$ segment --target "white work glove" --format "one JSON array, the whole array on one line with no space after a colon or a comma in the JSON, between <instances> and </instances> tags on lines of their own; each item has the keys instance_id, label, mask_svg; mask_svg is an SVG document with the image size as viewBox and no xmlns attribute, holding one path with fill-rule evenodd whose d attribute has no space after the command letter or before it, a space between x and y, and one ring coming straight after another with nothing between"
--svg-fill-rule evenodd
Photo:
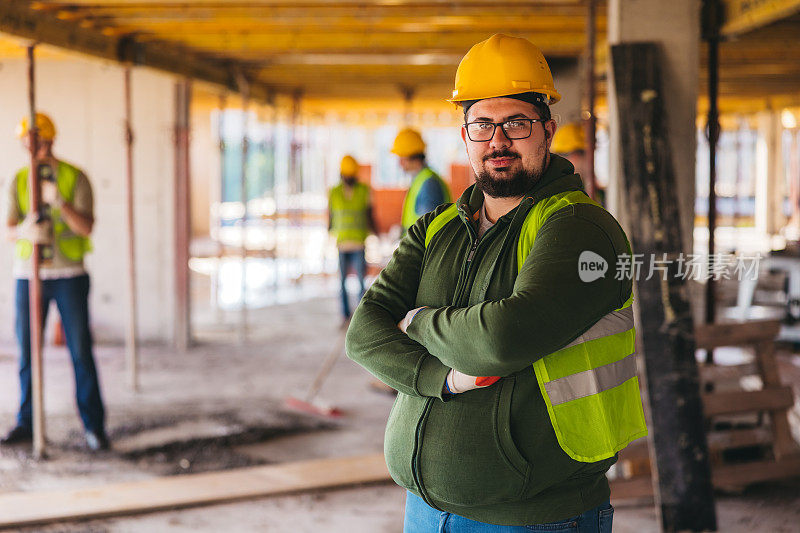
<instances>
[{"instance_id":1,"label":"white work glove","mask_svg":"<svg viewBox=\"0 0 800 533\"><path fill-rule=\"evenodd\" d=\"M446 387L447 391L453 394L457 394L469 391L475 389L488 387L496 382L501 378L498 376L482 377L471 376L460 372L452 368L448 374L446 380Z\"/></svg>"},{"instance_id":2,"label":"white work glove","mask_svg":"<svg viewBox=\"0 0 800 533\"><path fill-rule=\"evenodd\" d=\"M407 329L411 323L414 317L418 312L427 307L423 306L423 307L416 308L409 311L406 315L398 324L398 328L404 333L406 333Z\"/></svg>"},{"instance_id":3,"label":"white work glove","mask_svg":"<svg viewBox=\"0 0 800 533\"><path fill-rule=\"evenodd\" d=\"M51 244L53 239L52 223L48 218L40 222L36 222L37 214L29 214L18 227L17 233L19 238L27 240L35 244Z\"/></svg>"},{"instance_id":4,"label":"white work glove","mask_svg":"<svg viewBox=\"0 0 800 533\"><path fill-rule=\"evenodd\" d=\"M55 182L47 180L41 182L42 202L49 205L60 208L63 204L63 198L62 198Z\"/></svg>"}]
</instances>

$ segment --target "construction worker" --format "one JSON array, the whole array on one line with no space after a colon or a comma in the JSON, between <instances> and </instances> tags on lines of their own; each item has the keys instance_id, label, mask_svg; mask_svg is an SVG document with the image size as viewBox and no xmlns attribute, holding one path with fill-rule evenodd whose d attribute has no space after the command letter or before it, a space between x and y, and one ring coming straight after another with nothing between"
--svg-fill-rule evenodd
<instances>
[{"instance_id":1,"label":"construction worker","mask_svg":"<svg viewBox=\"0 0 800 533\"><path fill-rule=\"evenodd\" d=\"M587 161L586 158L586 149L585 134L583 126L579 123L575 122L569 122L558 128L554 137L550 151L555 154L561 155L572 163L578 174L585 174ZM596 186L595 198L599 203L604 204L605 190Z\"/></svg>"},{"instance_id":2,"label":"construction worker","mask_svg":"<svg viewBox=\"0 0 800 533\"><path fill-rule=\"evenodd\" d=\"M405 128L399 132L394 141L391 152L399 157L399 163L403 171L413 177L410 187L404 199L401 218L401 223L404 233L422 215L431 211L441 204L451 202L450 192L446 183L427 165L425 155L426 145L419 132L410 128Z\"/></svg>"},{"instance_id":3,"label":"construction worker","mask_svg":"<svg viewBox=\"0 0 800 533\"><path fill-rule=\"evenodd\" d=\"M41 213L31 212L28 191L29 167L19 170L10 182L7 207L7 224L9 240L15 241L14 273L16 280L16 333L20 348L19 374L21 399L16 425L0 442L4 444L29 443L32 438L31 353L29 307L29 279L31 274L33 243L38 243L45 251L39 273L42 283L42 323L45 323L50 300L55 300L62 322L75 373L77 406L85 431L86 444L93 451L107 449L109 444L105 429L105 416L94 359L89 321L88 300L90 281L83 262L84 255L91 249L89 237L94 225L92 188L85 172L54 157L52 149L57 132L52 121L46 114L37 113L36 120L39 141L36 155L41 183L41 198L43 206ZM30 142L28 119L23 119L16 130L27 150Z\"/></svg>"},{"instance_id":4,"label":"construction worker","mask_svg":"<svg viewBox=\"0 0 800 533\"><path fill-rule=\"evenodd\" d=\"M346 279L349 269L353 266L360 284L359 299L364 294L366 270L365 241L370 232L377 233L372 212L370 187L357 181L358 164L352 156L346 155L341 159L340 170L341 182L329 191L329 231L335 235L339 254L339 265L341 281L341 297L343 320L347 321L351 316L350 304L346 286Z\"/></svg>"},{"instance_id":5,"label":"construction worker","mask_svg":"<svg viewBox=\"0 0 800 533\"><path fill-rule=\"evenodd\" d=\"M582 171L585 163L585 151L586 147L584 131L580 124L576 122L570 122L559 127L553 139L550 151L555 154L561 155L571 161L578 172Z\"/></svg>"},{"instance_id":6,"label":"construction worker","mask_svg":"<svg viewBox=\"0 0 800 533\"><path fill-rule=\"evenodd\" d=\"M548 107L559 100L548 65L539 49L527 40L498 34L473 46L458 66L452 100L465 112L461 134L476 180L454 204L443 205L421 218L406 233L392 259L367 292L352 319L346 339L347 355L399 392L388 421L384 445L387 465L394 480L407 490L405 533L461 532L610 531L613 512L606 472L629 441L646 434L635 363L631 276L612 273L618 256L631 253L626 237L616 220L586 195L571 162L548 151L556 126Z\"/></svg>"}]
</instances>

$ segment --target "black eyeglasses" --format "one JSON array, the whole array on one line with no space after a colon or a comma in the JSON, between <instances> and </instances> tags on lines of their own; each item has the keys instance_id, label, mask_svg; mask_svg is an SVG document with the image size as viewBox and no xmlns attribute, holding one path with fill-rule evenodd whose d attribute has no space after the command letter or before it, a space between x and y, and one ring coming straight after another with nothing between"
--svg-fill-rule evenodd
<instances>
[{"instance_id":1,"label":"black eyeglasses","mask_svg":"<svg viewBox=\"0 0 800 533\"><path fill-rule=\"evenodd\" d=\"M532 133L532 124L538 122L546 122L542 119L520 119L509 120L501 123L496 123L485 121L470 122L465 124L468 138L474 142L488 142L493 138L497 126L501 126L503 132L509 140L518 140L528 138Z\"/></svg>"}]
</instances>

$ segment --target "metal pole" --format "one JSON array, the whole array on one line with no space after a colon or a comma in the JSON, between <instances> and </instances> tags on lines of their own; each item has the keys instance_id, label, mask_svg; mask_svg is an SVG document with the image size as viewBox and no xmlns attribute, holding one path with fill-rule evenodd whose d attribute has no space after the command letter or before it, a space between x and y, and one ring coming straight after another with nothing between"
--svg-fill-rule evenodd
<instances>
[{"instance_id":1,"label":"metal pole","mask_svg":"<svg viewBox=\"0 0 800 533\"><path fill-rule=\"evenodd\" d=\"M225 94L221 93L219 97L218 141L219 145L220 171L220 184L221 200L225 200L225 152L224 129L224 120L225 110L227 106L227 99ZM220 271L223 254L223 249L218 237L217 239L217 252L215 269L211 277L211 303L214 310L215 318L217 324L222 324L223 318L219 303L219 289ZM217 210L217 214L214 218L214 223L218 229L221 228L219 210Z\"/></svg>"},{"instance_id":2,"label":"metal pole","mask_svg":"<svg viewBox=\"0 0 800 533\"><path fill-rule=\"evenodd\" d=\"M597 187L595 173L595 144L596 132L595 99L594 67L595 59L596 30L595 26L596 12L596 0L587 0L586 29L587 41L585 53L585 68L584 79L585 85L586 111L584 123L584 131L586 143L584 171L586 175L584 181L586 185L588 196L597 199Z\"/></svg>"},{"instance_id":3,"label":"metal pole","mask_svg":"<svg viewBox=\"0 0 800 533\"><path fill-rule=\"evenodd\" d=\"M412 124L413 110L413 101L415 93L415 89L411 86L401 85L400 88L403 96L404 104L403 120L405 126L409 126Z\"/></svg>"},{"instance_id":4,"label":"metal pole","mask_svg":"<svg viewBox=\"0 0 800 533\"><path fill-rule=\"evenodd\" d=\"M709 185L708 208L708 244L709 270L713 266L715 247L715 232L717 219L716 204L716 152L719 135L718 96L718 46L719 42L718 21L718 8L716 0L711 0L708 4L707 34L708 48L708 92L709 106L707 118L708 141L709 147ZM716 301L714 276L709 274L706 287L706 297L705 320L707 324L713 324L715 320L715 307ZM707 350L706 363L711 365L714 361L713 350Z\"/></svg>"},{"instance_id":5,"label":"metal pole","mask_svg":"<svg viewBox=\"0 0 800 533\"><path fill-rule=\"evenodd\" d=\"M175 221L175 296L176 300L175 341L177 350L184 353L190 344L190 321L189 270L188 266L189 256L190 225L189 204L190 193L189 180L189 112L191 88L189 80L184 79L175 84L175 134L174 138L175 160L175 207L174 211Z\"/></svg>"},{"instance_id":6,"label":"metal pole","mask_svg":"<svg viewBox=\"0 0 800 533\"><path fill-rule=\"evenodd\" d=\"M249 83L241 73L238 78L238 83L242 99L242 142L240 188L240 200L242 204L242 214L240 227L241 249L241 293L239 335L239 343L245 343L247 339L248 310L247 305L247 277L246 273L247 261L247 246L246 242L247 234L248 202L247 187L247 176L249 143L248 139L249 111Z\"/></svg>"},{"instance_id":7,"label":"metal pole","mask_svg":"<svg viewBox=\"0 0 800 533\"><path fill-rule=\"evenodd\" d=\"M31 268L29 280L29 308L32 384L33 436L33 457L37 460L45 458L45 425L43 387L43 348L41 283L39 272L41 257L41 245L34 242L31 260ZM35 92L35 43L27 47L28 77L30 167L28 175L29 216L37 217L40 210L41 191L38 170L38 150L39 146L38 129L36 123Z\"/></svg>"},{"instance_id":8,"label":"metal pole","mask_svg":"<svg viewBox=\"0 0 800 533\"><path fill-rule=\"evenodd\" d=\"M129 383L130 388L135 392L139 391L138 368L137 322L136 258L135 251L134 185L133 158L133 149L134 137L132 125L131 84L131 66L126 63L124 73L125 127L126 157L126 174L127 228L128 244L127 248L128 270L128 289L127 293L128 311L126 334L126 354Z\"/></svg>"},{"instance_id":9,"label":"metal pole","mask_svg":"<svg viewBox=\"0 0 800 533\"><path fill-rule=\"evenodd\" d=\"M305 212L303 200L304 189L301 162L302 155L301 150L302 146L299 131L302 127L300 120L300 110L302 93L298 88L293 94L290 131L291 147L290 157L291 169L290 173L291 187L296 205L292 209L294 222L293 226L299 230L297 235L299 242L297 256L300 268L300 281L305 282L305 266L304 262L305 252Z\"/></svg>"}]
</instances>

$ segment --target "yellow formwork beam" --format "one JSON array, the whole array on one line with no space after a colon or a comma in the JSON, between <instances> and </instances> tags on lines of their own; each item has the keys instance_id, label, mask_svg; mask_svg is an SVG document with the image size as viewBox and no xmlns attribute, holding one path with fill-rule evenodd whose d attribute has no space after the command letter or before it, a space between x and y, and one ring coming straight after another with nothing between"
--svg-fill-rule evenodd
<instances>
[{"instance_id":1,"label":"yellow formwork beam","mask_svg":"<svg viewBox=\"0 0 800 533\"><path fill-rule=\"evenodd\" d=\"M581 33L586 23L579 18L572 16L554 16L530 19L523 17L504 18L488 16L465 16L387 17L379 19L368 17L316 17L309 13L303 17L279 17L259 15L238 17L215 17L207 19L196 17L170 18L148 18L112 17L106 18L82 17L76 12L71 18L93 20L99 23L109 23L123 31L142 31L156 34L169 33L219 33L242 32L267 34L294 31L303 33L310 32L376 32L409 33L463 31L466 27L475 32L504 33L525 32L564 33ZM605 19L601 19L599 31L605 31Z\"/></svg>"},{"instance_id":2,"label":"yellow formwork beam","mask_svg":"<svg viewBox=\"0 0 800 533\"><path fill-rule=\"evenodd\" d=\"M333 32L304 34L290 31L282 31L268 34L255 33L209 34L194 32L178 33L170 35L157 36L181 42L200 49L210 49L221 52L253 51L278 53L283 52L311 51L332 53L369 51L373 52L404 51L424 52L429 51L449 51L466 53L472 45L491 36L490 32L466 31L441 33L437 32L406 33L390 34L379 32L354 33L350 32ZM584 46L585 36L582 32L522 33L516 35L528 38L540 47L545 54L551 51L580 51Z\"/></svg>"},{"instance_id":3,"label":"yellow formwork beam","mask_svg":"<svg viewBox=\"0 0 800 533\"><path fill-rule=\"evenodd\" d=\"M57 19L51 13L31 11L29 3L19 0L3 0L0 4L0 32L30 41L43 43L101 58L119 62L130 61L181 76L202 80L228 87L235 87L235 73L228 64L184 47L167 46L163 43L143 43L125 38L118 38L100 33L83 30L74 24ZM271 89L263 84L253 84L251 91L254 98L267 99L272 97Z\"/></svg>"},{"instance_id":4,"label":"yellow formwork beam","mask_svg":"<svg viewBox=\"0 0 800 533\"><path fill-rule=\"evenodd\" d=\"M721 33L725 36L729 36L744 33L767 25L782 19L800 11L800 0L722 0L723 14Z\"/></svg>"}]
</instances>

